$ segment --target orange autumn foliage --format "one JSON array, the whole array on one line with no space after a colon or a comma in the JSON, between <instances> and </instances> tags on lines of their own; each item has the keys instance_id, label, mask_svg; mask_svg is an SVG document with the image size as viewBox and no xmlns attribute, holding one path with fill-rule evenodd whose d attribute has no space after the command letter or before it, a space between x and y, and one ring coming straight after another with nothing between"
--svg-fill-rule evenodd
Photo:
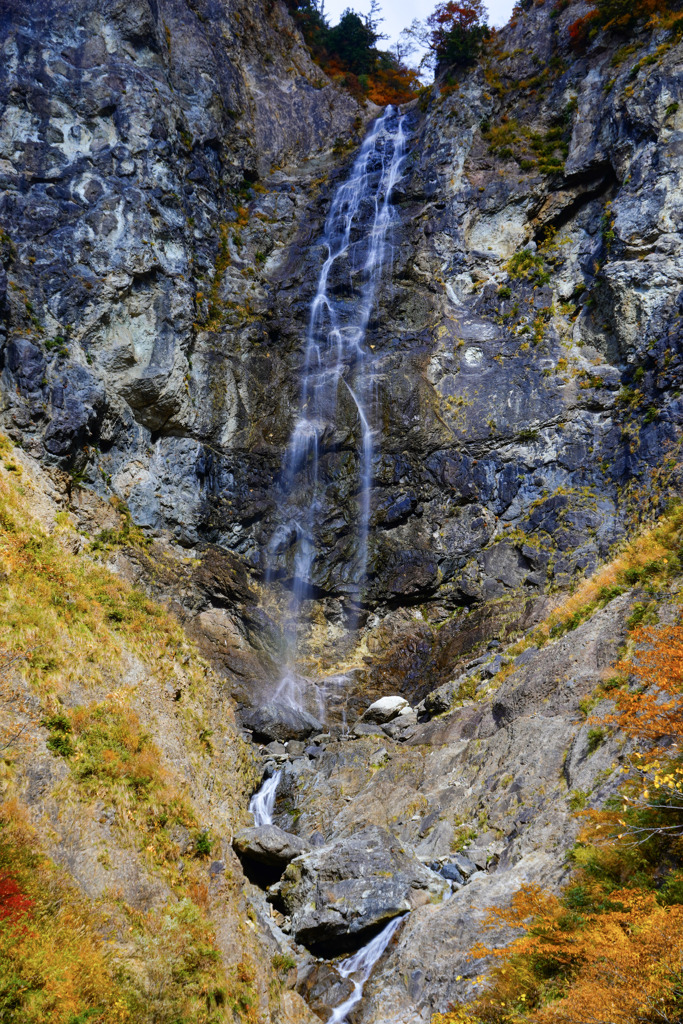
<instances>
[{"instance_id":1,"label":"orange autumn foliage","mask_svg":"<svg viewBox=\"0 0 683 1024\"><path fill-rule=\"evenodd\" d=\"M68 1024L87 1019L96 1024L122 1024L130 1018L121 986L117 983L111 960L100 932L103 923L55 865L35 850L36 838L22 808L13 800L0 805L0 1020L25 1024Z\"/></svg>"},{"instance_id":2,"label":"orange autumn foliage","mask_svg":"<svg viewBox=\"0 0 683 1024\"><path fill-rule=\"evenodd\" d=\"M650 741L658 741L665 737L677 745L683 734L683 626L678 624L652 627L642 627L631 633L631 639L640 649L630 661L620 663L619 669L627 672L639 682L641 687L637 692L623 691L616 694L616 710L604 718L605 723L613 725L630 735Z\"/></svg>"},{"instance_id":3,"label":"orange autumn foliage","mask_svg":"<svg viewBox=\"0 0 683 1024\"><path fill-rule=\"evenodd\" d=\"M369 74L359 76L349 71L337 57L319 58L318 62L327 75L348 91L361 102L367 99L379 106L404 104L414 99L420 86L420 82L416 72L404 66L379 67Z\"/></svg>"},{"instance_id":4,"label":"orange autumn foliage","mask_svg":"<svg viewBox=\"0 0 683 1024\"><path fill-rule=\"evenodd\" d=\"M408 68L390 68L386 69L380 69L367 78L367 95L370 101L380 106L405 104L413 99L420 87L420 82L416 72Z\"/></svg>"},{"instance_id":5,"label":"orange autumn foliage","mask_svg":"<svg viewBox=\"0 0 683 1024\"><path fill-rule=\"evenodd\" d=\"M623 809L593 810L587 814L590 822L582 834L584 840L596 841L600 829L604 838L642 843L657 836L677 846L683 836L683 661L683 626L679 624L639 627L630 634L638 649L632 658L619 664L620 671L636 681L637 687L616 692L614 711L603 717L602 723L642 742L646 750L636 750L629 761L626 781L622 787Z\"/></svg>"},{"instance_id":6,"label":"orange autumn foliage","mask_svg":"<svg viewBox=\"0 0 683 1024\"><path fill-rule=\"evenodd\" d=\"M638 1021L674 1021L683 1006L683 906L659 907L653 894L630 888L611 892L609 911L573 915L559 898L528 885L514 896L510 907L491 911L491 925L503 923L527 929L525 934L506 950L487 949L483 944L474 948L473 955L493 955L504 963L494 971L494 986L468 1008L471 1021L511 1022L529 1020L543 1024L578 1021L612 1024L634 1024ZM551 989L556 998L543 1007L543 986L534 975L534 965L539 975L556 979Z\"/></svg>"},{"instance_id":7,"label":"orange autumn foliage","mask_svg":"<svg viewBox=\"0 0 683 1024\"><path fill-rule=\"evenodd\" d=\"M523 933L508 947L496 950L479 943L472 951L472 957L494 957L496 962L486 991L473 1001L433 1019L433 1024L606 1024L681 1024L683 1017L683 743L683 624L636 627L630 634L636 652L617 666L631 688L609 693L615 708L597 722L642 744L625 762L626 780L604 809L587 811L579 845L572 854L577 870L568 886L558 896L531 885L516 893L508 907L489 910L489 926L505 925Z\"/></svg>"},{"instance_id":8,"label":"orange autumn foliage","mask_svg":"<svg viewBox=\"0 0 683 1024\"><path fill-rule=\"evenodd\" d=\"M595 8L571 23L568 29L570 44L574 50L581 51L600 29L622 32L628 31L636 22L671 12L674 5L668 0L594 0Z\"/></svg>"}]
</instances>

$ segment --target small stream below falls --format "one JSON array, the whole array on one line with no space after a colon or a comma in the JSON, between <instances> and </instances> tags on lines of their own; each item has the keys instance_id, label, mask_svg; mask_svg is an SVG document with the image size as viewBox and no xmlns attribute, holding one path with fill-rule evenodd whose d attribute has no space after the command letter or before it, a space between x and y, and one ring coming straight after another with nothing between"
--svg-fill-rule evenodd
<instances>
[{"instance_id":1,"label":"small stream below falls","mask_svg":"<svg viewBox=\"0 0 683 1024\"><path fill-rule=\"evenodd\" d=\"M350 956L335 965L339 976L343 979L350 979L353 987L348 996L337 1006L333 1008L326 1024L348 1024L348 1015L361 1002L365 985L372 973L373 969L387 949L392 939L401 926L407 915L403 914L393 918L363 946ZM253 816L255 827L272 826L278 785L282 775L281 769L266 779L250 801L249 809Z\"/></svg>"},{"instance_id":2,"label":"small stream below falls","mask_svg":"<svg viewBox=\"0 0 683 1024\"><path fill-rule=\"evenodd\" d=\"M390 921L388 925L366 945L360 949L357 953L343 961L338 967L339 972L343 978L351 978L354 985L354 990L348 998L334 1010L326 1024L343 1024L347 1021L348 1015L355 1006L361 1001L364 987L372 972L373 968L387 948L391 940L403 921L403 917L397 917Z\"/></svg>"},{"instance_id":3,"label":"small stream below falls","mask_svg":"<svg viewBox=\"0 0 683 1024\"><path fill-rule=\"evenodd\" d=\"M282 773L278 771L264 781L261 787L253 796L249 804L249 810L254 818L254 825L258 827L272 824L275 804L277 787Z\"/></svg>"}]
</instances>

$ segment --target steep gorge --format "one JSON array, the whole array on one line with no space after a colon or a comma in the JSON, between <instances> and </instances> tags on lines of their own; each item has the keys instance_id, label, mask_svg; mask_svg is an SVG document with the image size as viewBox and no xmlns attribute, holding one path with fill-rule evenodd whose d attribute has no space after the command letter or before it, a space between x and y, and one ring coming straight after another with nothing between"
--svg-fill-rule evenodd
<instances>
[{"instance_id":1,"label":"steep gorge","mask_svg":"<svg viewBox=\"0 0 683 1024\"><path fill-rule=\"evenodd\" d=\"M372 446L351 378L358 355L339 357L331 390L316 412L314 545L301 568L301 534L287 532L287 461L301 416L311 312L326 256L326 220L379 110L360 106L319 71L281 3L216 0L145 0L41 4L12 0L3 7L0 159L2 424L21 456L8 454L2 484L11 491L13 457L45 497L42 520L85 565L95 560L168 606L210 663L188 734L174 735L178 687L131 663L92 685L66 667L12 671L7 680L36 705L30 745L9 760L3 786L25 806L46 850L92 900L119 885L127 905L142 914L186 897L158 878L167 868L102 811L109 880L84 849L91 796L77 791L68 839L59 821L69 764L44 747L58 709L99 705L122 686L170 765L186 777L199 824L214 836L216 862L197 860L198 884L228 972L241 963L248 997L228 1006L237 1019L312 1020L301 996L324 1019L349 996L353 983L327 961L360 946L389 919L411 910L353 1011L353 1023L413 1024L472 994L484 964L467 959L487 905L502 903L525 881L555 887L567 876L564 855L576 837L576 794L593 807L613 794L627 748L617 734L594 750L583 708L623 650L639 588L618 588L563 637L534 632L567 593L659 512L676 486L681 417L682 174L681 45L669 27L638 27L627 36L601 34L578 54L567 31L588 4L524 3L475 67L438 83L400 113L407 146L399 180L383 196L393 211L386 261L363 325L362 355L371 381ZM281 771L272 818L292 848L259 868L231 851L233 832L248 823L248 798L263 772ZM253 719L282 683L286 647L296 650L297 698L325 723L301 730ZM333 277L330 290L344 326L363 283L353 260ZM388 722L360 714L386 695L401 695L410 705ZM42 644L39 625L28 623L4 642L10 654ZM675 613L676 580L655 596L663 620ZM287 607L299 577L294 640L287 639ZM177 857L193 849L188 834L176 831ZM183 674L180 646L162 671ZM231 895L213 892L228 864Z\"/></svg>"}]
</instances>

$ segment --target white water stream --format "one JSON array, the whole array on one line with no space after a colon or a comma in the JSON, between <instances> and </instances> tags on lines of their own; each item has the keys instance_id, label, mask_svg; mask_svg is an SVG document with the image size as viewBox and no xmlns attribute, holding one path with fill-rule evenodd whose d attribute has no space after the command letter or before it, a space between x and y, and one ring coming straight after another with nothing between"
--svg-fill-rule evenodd
<instances>
[{"instance_id":1,"label":"white water stream","mask_svg":"<svg viewBox=\"0 0 683 1024\"><path fill-rule=\"evenodd\" d=\"M391 939L403 921L403 917L393 918L388 925L365 946L352 956L344 960L338 967L340 973L344 978L351 977L354 985L354 991L346 1000L335 1009L326 1024L342 1024L347 1021L348 1014L361 1000L365 983L369 978L373 968L388 946Z\"/></svg>"},{"instance_id":2,"label":"white water stream","mask_svg":"<svg viewBox=\"0 0 683 1024\"><path fill-rule=\"evenodd\" d=\"M367 577L372 469L376 440L376 393L366 336L385 265L391 256L390 232L397 216L391 196L401 178L406 149L403 117L389 106L366 136L347 180L336 190L321 240L327 251L311 306L301 378L300 406L287 449L282 477L282 519L268 545L267 558L271 580L278 560L287 562L294 579L284 623L283 677L275 698L301 708L307 683L295 674L302 602L313 593L316 556L321 548L320 530L327 530L326 547L330 548L330 533L349 529L349 523L333 523L327 489L338 484L325 461L325 455L352 447L356 478L357 515L350 529L353 535L339 585L359 608Z\"/></svg>"},{"instance_id":3,"label":"white water stream","mask_svg":"<svg viewBox=\"0 0 683 1024\"><path fill-rule=\"evenodd\" d=\"M392 256L391 229L397 217L391 196L402 176L406 150L404 118L389 106L367 134L347 180L336 190L321 240L327 251L310 309L298 412L286 452L281 479L281 519L267 547L267 581L286 571L293 579L290 598L283 622L284 648L282 656L283 674L274 699L300 708L312 704L324 720L327 700L346 677L332 677L312 695L310 684L296 672L303 601L315 594L316 555L333 547L337 539L345 546L336 588L347 595L353 607L359 611L367 581L373 469L377 431L377 392L367 335L385 266ZM362 949L339 964L341 976L352 979L354 991L332 1014L327 1024L342 1024L362 997L364 985L403 920L396 917ZM330 467L330 455L338 458L355 478L352 489L357 511L351 525L343 520L336 496L327 491L339 485L338 471ZM256 825L271 825L280 772L276 772L252 798L249 807Z\"/></svg>"},{"instance_id":4,"label":"white water stream","mask_svg":"<svg viewBox=\"0 0 683 1024\"><path fill-rule=\"evenodd\" d=\"M260 826L273 824L273 813L275 805L277 787L281 776L281 771L277 771L270 778L266 780L258 791L253 795L249 804L249 811L253 814L255 826Z\"/></svg>"}]
</instances>

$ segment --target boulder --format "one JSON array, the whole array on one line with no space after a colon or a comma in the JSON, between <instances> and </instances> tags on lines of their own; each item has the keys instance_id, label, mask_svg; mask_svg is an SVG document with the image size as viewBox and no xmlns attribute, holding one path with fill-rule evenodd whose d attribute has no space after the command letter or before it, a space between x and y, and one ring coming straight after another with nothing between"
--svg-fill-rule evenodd
<instances>
[{"instance_id":1,"label":"boulder","mask_svg":"<svg viewBox=\"0 0 683 1024\"><path fill-rule=\"evenodd\" d=\"M509 664L509 660L504 658L500 655L496 655L493 660L483 666L481 671L482 675L485 679L492 679L504 667Z\"/></svg>"},{"instance_id":2,"label":"boulder","mask_svg":"<svg viewBox=\"0 0 683 1024\"><path fill-rule=\"evenodd\" d=\"M477 865L468 857L461 853L458 853L451 857L451 862L466 879L475 873L477 869Z\"/></svg>"},{"instance_id":3,"label":"boulder","mask_svg":"<svg viewBox=\"0 0 683 1024\"><path fill-rule=\"evenodd\" d=\"M233 846L240 858L276 868L283 868L296 857L309 851L311 847L306 841L273 825L264 825L243 829L234 836Z\"/></svg>"},{"instance_id":4,"label":"boulder","mask_svg":"<svg viewBox=\"0 0 683 1024\"><path fill-rule=\"evenodd\" d=\"M289 864L280 883L270 889L270 898L291 917L293 933L297 941L317 954L334 955L359 947L375 930L393 918L434 897L441 898L450 890L448 883L428 869L389 832L376 826L370 826L348 837L305 854Z\"/></svg>"},{"instance_id":5,"label":"boulder","mask_svg":"<svg viewBox=\"0 0 683 1024\"><path fill-rule=\"evenodd\" d=\"M340 1005L352 995L355 987L352 979L343 977L334 965L326 963L315 963L299 977L297 987L299 992L304 998L308 1006L322 1019L329 1019L334 1008Z\"/></svg>"},{"instance_id":6,"label":"boulder","mask_svg":"<svg viewBox=\"0 0 683 1024\"><path fill-rule=\"evenodd\" d=\"M456 679L443 684L435 690L430 692L424 699L424 709L426 714L430 716L435 716L447 712L451 709L459 683L464 679L464 675Z\"/></svg>"},{"instance_id":7,"label":"boulder","mask_svg":"<svg viewBox=\"0 0 683 1024\"><path fill-rule=\"evenodd\" d=\"M394 719L390 722L382 726L383 732L393 739L400 740L407 739L418 722L417 713L414 709L407 707Z\"/></svg>"},{"instance_id":8,"label":"boulder","mask_svg":"<svg viewBox=\"0 0 683 1024\"><path fill-rule=\"evenodd\" d=\"M288 754L288 750L283 744L278 741L273 741L266 745L265 752L269 755L276 758L280 757L284 757Z\"/></svg>"},{"instance_id":9,"label":"boulder","mask_svg":"<svg viewBox=\"0 0 683 1024\"><path fill-rule=\"evenodd\" d=\"M303 740L322 731L322 724L312 715L306 711L283 703L273 701L257 708L250 709L242 713L242 721L245 726L252 730L255 740L262 742L292 740Z\"/></svg>"},{"instance_id":10,"label":"boulder","mask_svg":"<svg viewBox=\"0 0 683 1024\"><path fill-rule=\"evenodd\" d=\"M375 723L382 724L387 723L394 719L405 709L409 709L409 702L404 698L396 695L384 697L376 701L368 707L361 717L361 721L368 723Z\"/></svg>"},{"instance_id":11,"label":"boulder","mask_svg":"<svg viewBox=\"0 0 683 1024\"><path fill-rule=\"evenodd\" d=\"M465 879L454 863L445 863L441 869L442 876L450 881L454 881L460 884L464 884Z\"/></svg>"},{"instance_id":12,"label":"boulder","mask_svg":"<svg viewBox=\"0 0 683 1024\"><path fill-rule=\"evenodd\" d=\"M384 732L382 726L368 722L358 721L353 727L351 731L351 735L357 738L364 736L383 736Z\"/></svg>"},{"instance_id":13,"label":"boulder","mask_svg":"<svg viewBox=\"0 0 683 1024\"><path fill-rule=\"evenodd\" d=\"M476 869L485 870L489 859L489 852L486 848L480 847L469 847L467 851L467 859L474 863Z\"/></svg>"}]
</instances>

